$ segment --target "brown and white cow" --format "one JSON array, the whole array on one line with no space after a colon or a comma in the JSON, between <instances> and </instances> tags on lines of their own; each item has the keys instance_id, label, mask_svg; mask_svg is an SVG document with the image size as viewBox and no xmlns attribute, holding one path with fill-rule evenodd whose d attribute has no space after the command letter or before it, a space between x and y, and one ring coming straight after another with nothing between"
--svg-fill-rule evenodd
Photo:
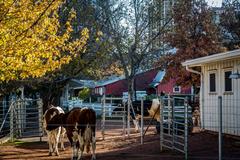
<instances>
[{"instance_id":1,"label":"brown and white cow","mask_svg":"<svg viewBox=\"0 0 240 160\"><path fill-rule=\"evenodd\" d=\"M84 149L86 146L86 151L89 152L90 150L90 146L92 146L92 160L95 160L96 158L95 152L96 148L95 128L96 122L96 114L94 110L87 108L73 108L73 109L64 115L59 115L58 117L60 118L55 117L61 121L62 121L63 125L66 129L67 136L73 148L73 155L72 159L82 159ZM78 155L79 150L80 151L80 155Z\"/></svg>"},{"instance_id":2,"label":"brown and white cow","mask_svg":"<svg viewBox=\"0 0 240 160\"><path fill-rule=\"evenodd\" d=\"M83 108L80 113L79 120L76 126L78 130L78 138L80 145L80 154L78 158L78 159L82 159L84 148L86 148L86 152L89 153L90 149L90 146L92 146L92 160L95 160L96 158L95 152L96 148L96 137L95 133L96 121L96 114L94 110L92 109L87 108Z\"/></svg>"},{"instance_id":3,"label":"brown and white cow","mask_svg":"<svg viewBox=\"0 0 240 160\"><path fill-rule=\"evenodd\" d=\"M55 117L61 114L64 114L64 111L61 109L63 108L52 106L51 104L50 108L45 111L43 118L43 127L46 133L47 133L49 146L49 155L51 155L55 152L56 155L59 155L58 148L58 144L60 139L61 145L61 149L64 150L65 150L64 145L64 138L65 132L66 132L64 128L59 125L59 121L58 123L57 121L53 123L56 127L55 127L52 129L47 127L51 120Z\"/></svg>"}]
</instances>

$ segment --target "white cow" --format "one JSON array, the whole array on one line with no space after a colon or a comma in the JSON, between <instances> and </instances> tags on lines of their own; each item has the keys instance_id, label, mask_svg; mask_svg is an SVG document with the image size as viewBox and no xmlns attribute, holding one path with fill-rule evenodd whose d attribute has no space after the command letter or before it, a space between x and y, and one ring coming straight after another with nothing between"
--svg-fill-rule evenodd
<instances>
[{"instance_id":1,"label":"white cow","mask_svg":"<svg viewBox=\"0 0 240 160\"><path fill-rule=\"evenodd\" d=\"M55 116L60 114L64 114L64 110L63 112L62 108L53 106L51 104L51 107L47 110L45 112L43 118L43 127L46 132L48 137L49 149L49 155L51 155L55 152L56 155L59 155L58 148L58 144L60 139L61 145L61 149L64 150L65 150L64 145L64 136L66 131L65 128L61 127L60 124L55 124L56 126L48 127L48 126L49 121ZM58 123L60 122L55 122ZM48 128L47 130L47 126ZM49 129L50 128L52 129Z\"/></svg>"},{"instance_id":2,"label":"white cow","mask_svg":"<svg viewBox=\"0 0 240 160\"><path fill-rule=\"evenodd\" d=\"M152 105L150 109L149 111L148 109L149 116L155 119L159 122L160 122L160 115L161 105L160 100L156 98L157 99L153 99L152 101Z\"/></svg>"}]
</instances>

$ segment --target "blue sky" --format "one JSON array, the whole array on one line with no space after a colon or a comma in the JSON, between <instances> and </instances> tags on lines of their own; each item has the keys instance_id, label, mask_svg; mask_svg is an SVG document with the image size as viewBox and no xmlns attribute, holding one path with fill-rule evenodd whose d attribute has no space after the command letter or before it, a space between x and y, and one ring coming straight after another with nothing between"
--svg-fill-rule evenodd
<instances>
[{"instance_id":1,"label":"blue sky","mask_svg":"<svg viewBox=\"0 0 240 160\"><path fill-rule=\"evenodd\" d=\"M220 7L222 3L222 0L206 0L208 3L208 5L215 6L216 6Z\"/></svg>"}]
</instances>

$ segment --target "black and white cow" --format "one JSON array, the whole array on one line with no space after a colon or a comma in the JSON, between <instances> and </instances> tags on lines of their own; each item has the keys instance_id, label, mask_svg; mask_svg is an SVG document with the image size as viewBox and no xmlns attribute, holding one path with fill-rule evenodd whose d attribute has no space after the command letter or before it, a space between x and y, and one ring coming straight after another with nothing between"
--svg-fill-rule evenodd
<instances>
[{"instance_id":1,"label":"black and white cow","mask_svg":"<svg viewBox=\"0 0 240 160\"><path fill-rule=\"evenodd\" d=\"M64 145L64 136L66 131L65 130L63 127L59 126L53 129L48 129L47 127L49 122L55 117L56 117L61 114L64 114L64 110L63 112L62 108L51 105L49 109L46 110L43 116L43 127L45 131L47 134L49 146L49 155L51 155L55 152L56 155L59 155L58 148L58 144L60 139L61 145L61 149L64 150L65 150ZM57 123L56 125L58 125Z\"/></svg>"},{"instance_id":2,"label":"black and white cow","mask_svg":"<svg viewBox=\"0 0 240 160\"><path fill-rule=\"evenodd\" d=\"M95 152L96 148L95 128L96 122L96 114L94 110L87 108L74 108L65 114L60 114L54 117L49 123L47 127L47 129L52 130L59 126L53 125L57 122L61 123L61 126L65 127L66 129L67 136L71 145L73 149L73 155L72 159L82 159L84 149L86 146L86 151L89 152L90 150L90 146L92 146L92 160L95 160L96 158ZM80 155L78 155L79 153L80 151Z\"/></svg>"},{"instance_id":3,"label":"black and white cow","mask_svg":"<svg viewBox=\"0 0 240 160\"><path fill-rule=\"evenodd\" d=\"M130 107L130 115L133 121L135 127L135 131L138 132L140 131L140 127L138 122L142 115L141 114L141 101L139 100L135 101L132 102L132 107ZM143 103L143 110L144 108L143 113L144 115L142 116L146 117L150 115L149 114L148 110L150 110L152 103L152 101L148 100L144 100ZM126 114L127 112L128 105L126 101L125 104L119 104L118 107L116 107L113 111L113 115L115 112L122 111L123 111L123 105L125 108Z\"/></svg>"}]
</instances>

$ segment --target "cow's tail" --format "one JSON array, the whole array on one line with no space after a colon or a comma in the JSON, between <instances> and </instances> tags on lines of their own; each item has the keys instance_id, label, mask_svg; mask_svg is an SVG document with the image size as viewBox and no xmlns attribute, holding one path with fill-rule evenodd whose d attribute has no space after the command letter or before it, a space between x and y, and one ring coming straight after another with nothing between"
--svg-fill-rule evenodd
<instances>
[{"instance_id":1,"label":"cow's tail","mask_svg":"<svg viewBox=\"0 0 240 160\"><path fill-rule=\"evenodd\" d=\"M92 137L91 139L92 135L92 131L90 126L89 125L88 123L87 125L84 136L85 136L84 139L85 137L86 148L86 152L89 153L90 151L90 144Z\"/></svg>"}]
</instances>

